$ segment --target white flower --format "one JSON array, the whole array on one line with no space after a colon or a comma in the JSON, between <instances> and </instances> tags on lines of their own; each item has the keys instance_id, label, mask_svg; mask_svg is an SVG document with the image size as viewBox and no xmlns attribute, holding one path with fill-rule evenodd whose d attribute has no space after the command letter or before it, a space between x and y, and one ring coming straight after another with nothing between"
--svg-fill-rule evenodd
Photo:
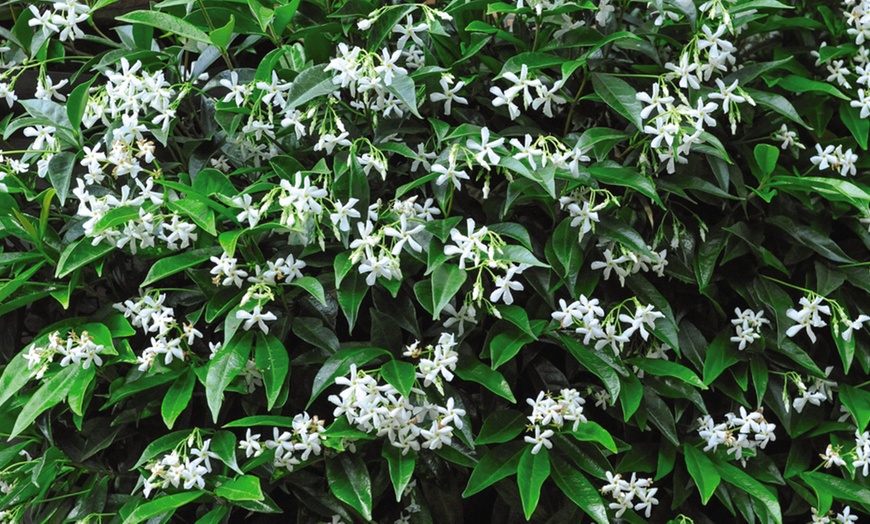
<instances>
[{"instance_id":1,"label":"white flower","mask_svg":"<svg viewBox=\"0 0 870 524\"><path fill-rule=\"evenodd\" d=\"M460 104L467 105L468 103L467 99L456 94L464 87L465 83L461 81L451 88L450 86L453 82L452 78L444 75L439 82L444 93L432 93L429 99L433 102L444 101L444 115L450 115L452 110L452 103L455 102Z\"/></svg>"},{"instance_id":2,"label":"white flower","mask_svg":"<svg viewBox=\"0 0 870 524\"><path fill-rule=\"evenodd\" d=\"M259 304L253 308L252 312L248 312L244 310L240 310L236 312L236 319L245 320L243 327L246 331L250 330L253 325L257 324L264 334L268 334L269 330L268 326L265 323L265 321L273 321L278 318L271 312L263 313Z\"/></svg>"},{"instance_id":3,"label":"white flower","mask_svg":"<svg viewBox=\"0 0 870 524\"><path fill-rule=\"evenodd\" d=\"M554 431L552 429L548 429L542 432L539 425L534 425L535 433L535 437L527 436L523 438L525 442L533 445L531 453L535 454L539 453L542 447L546 447L547 449L551 449L553 445L549 439L554 435Z\"/></svg>"}]
</instances>

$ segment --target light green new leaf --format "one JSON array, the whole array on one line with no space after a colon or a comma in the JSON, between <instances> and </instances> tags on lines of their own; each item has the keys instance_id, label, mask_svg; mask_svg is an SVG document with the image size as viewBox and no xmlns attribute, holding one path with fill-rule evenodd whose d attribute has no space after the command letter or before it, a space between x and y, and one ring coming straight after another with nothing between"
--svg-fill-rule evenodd
<instances>
[{"instance_id":1,"label":"light green new leaf","mask_svg":"<svg viewBox=\"0 0 870 524\"><path fill-rule=\"evenodd\" d=\"M222 497L230 501L257 500L263 500L264 496L260 484L260 479L252 475L244 475L223 483L215 489L215 495Z\"/></svg>"},{"instance_id":2,"label":"light green new leaf","mask_svg":"<svg viewBox=\"0 0 870 524\"><path fill-rule=\"evenodd\" d=\"M381 376L390 384L398 390L401 395L408 397L416 381L416 372L417 368L413 364L399 360L393 359L381 366Z\"/></svg>"},{"instance_id":3,"label":"light green new leaf","mask_svg":"<svg viewBox=\"0 0 870 524\"><path fill-rule=\"evenodd\" d=\"M290 361L288 352L283 343L274 335L258 333L255 349L255 363L257 368L263 376L263 384L266 391L267 401L267 409L272 409L286 380L289 370Z\"/></svg>"},{"instance_id":4,"label":"light green new leaf","mask_svg":"<svg viewBox=\"0 0 870 524\"><path fill-rule=\"evenodd\" d=\"M720 476L711 460L704 453L700 451L691 444L685 443L683 446L685 462L689 473L692 477L701 495L702 504L706 505L715 491L721 480Z\"/></svg>"},{"instance_id":5,"label":"light green new leaf","mask_svg":"<svg viewBox=\"0 0 870 524\"><path fill-rule=\"evenodd\" d=\"M570 434L579 441L597 442L601 444L606 448L614 453L618 451L616 444L610 433L597 423L591 421L584 423L580 423L576 431L571 430Z\"/></svg>"},{"instance_id":6,"label":"light green new leaf","mask_svg":"<svg viewBox=\"0 0 870 524\"><path fill-rule=\"evenodd\" d=\"M197 490L164 496L145 503L139 506L123 520L123 524L137 524L162 515L170 515L179 508L194 501L204 494L205 492Z\"/></svg>"},{"instance_id":7,"label":"light green new leaf","mask_svg":"<svg viewBox=\"0 0 870 524\"><path fill-rule=\"evenodd\" d=\"M369 522L372 518L372 488L369 473L360 455L343 453L326 459L326 466L327 478L330 490L338 499L354 508Z\"/></svg>"},{"instance_id":8,"label":"light green new leaf","mask_svg":"<svg viewBox=\"0 0 870 524\"><path fill-rule=\"evenodd\" d=\"M213 256L221 254L221 247L213 246L199 249L160 259L153 264L144 280L139 287L143 288L186 269L197 265L208 260Z\"/></svg>"},{"instance_id":9,"label":"light green new leaf","mask_svg":"<svg viewBox=\"0 0 870 524\"><path fill-rule=\"evenodd\" d=\"M207 34L196 26L170 14L157 11L144 10L140 10L116 17L116 21L147 25L188 39L207 44L212 44L211 40Z\"/></svg>"},{"instance_id":10,"label":"light green new leaf","mask_svg":"<svg viewBox=\"0 0 870 524\"><path fill-rule=\"evenodd\" d=\"M668 377L674 377L695 387L703 389L708 389L698 376L690 369L678 363L661 359L657 359L638 357L625 362L631 364L653 376Z\"/></svg>"},{"instance_id":11,"label":"light green new leaf","mask_svg":"<svg viewBox=\"0 0 870 524\"><path fill-rule=\"evenodd\" d=\"M542 446L536 454L532 454L532 446L527 446L520 459L517 468L517 483L526 520L530 520L538 504L543 483L550 476L550 463L548 449Z\"/></svg>"}]
</instances>

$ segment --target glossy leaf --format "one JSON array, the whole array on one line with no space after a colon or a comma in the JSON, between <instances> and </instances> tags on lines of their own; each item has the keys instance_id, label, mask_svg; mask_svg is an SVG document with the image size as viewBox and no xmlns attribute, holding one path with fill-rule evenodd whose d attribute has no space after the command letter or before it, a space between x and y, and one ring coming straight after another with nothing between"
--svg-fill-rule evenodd
<instances>
[{"instance_id":1,"label":"glossy leaf","mask_svg":"<svg viewBox=\"0 0 870 524\"><path fill-rule=\"evenodd\" d=\"M526 520L530 520L532 515L537 507L540 497L543 484L550 474L549 452L545 447L541 447L536 455L532 453L532 447L527 447L521 456L517 466L517 482L524 513Z\"/></svg>"}]
</instances>

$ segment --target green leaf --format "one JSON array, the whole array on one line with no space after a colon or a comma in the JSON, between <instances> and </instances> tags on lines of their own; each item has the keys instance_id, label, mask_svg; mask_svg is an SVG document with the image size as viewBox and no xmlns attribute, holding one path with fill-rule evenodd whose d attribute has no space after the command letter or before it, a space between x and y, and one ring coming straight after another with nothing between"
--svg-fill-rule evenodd
<instances>
[{"instance_id":1,"label":"green leaf","mask_svg":"<svg viewBox=\"0 0 870 524\"><path fill-rule=\"evenodd\" d=\"M68 152L61 152L53 155L48 164L48 177L53 187L57 192L57 196L62 206L68 195L72 177L72 172L76 162L76 154Z\"/></svg>"},{"instance_id":2,"label":"green leaf","mask_svg":"<svg viewBox=\"0 0 870 524\"><path fill-rule=\"evenodd\" d=\"M512 409L496 410L486 418L475 441L476 445L500 443L511 441L523 432L527 421L525 415L521 412Z\"/></svg>"},{"instance_id":3,"label":"green leaf","mask_svg":"<svg viewBox=\"0 0 870 524\"><path fill-rule=\"evenodd\" d=\"M260 479L252 475L244 475L223 483L215 489L215 495L222 497L230 501L251 500L263 500L264 496L260 484Z\"/></svg>"},{"instance_id":4,"label":"green leaf","mask_svg":"<svg viewBox=\"0 0 870 524\"><path fill-rule=\"evenodd\" d=\"M538 504L543 483L550 476L550 463L548 450L542 446L536 454L532 454L532 446L527 446L518 463L517 470L517 483L526 520L530 520Z\"/></svg>"},{"instance_id":5,"label":"green leaf","mask_svg":"<svg viewBox=\"0 0 870 524\"><path fill-rule=\"evenodd\" d=\"M206 382L206 400L212 415L213 422L217 422L223 399L223 392L232 381L245 367L249 358L253 333L248 333L239 340L235 338L219 350L208 366Z\"/></svg>"},{"instance_id":6,"label":"green leaf","mask_svg":"<svg viewBox=\"0 0 870 524\"><path fill-rule=\"evenodd\" d=\"M520 330L514 327L510 327L509 329L493 337L490 341L489 347L492 360L492 368L497 369L502 365L514 358L525 345L536 340L536 338L525 334Z\"/></svg>"},{"instance_id":7,"label":"green leaf","mask_svg":"<svg viewBox=\"0 0 870 524\"><path fill-rule=\"evenodd\" d=\"M14 438L31 425L38 416L46 410L51 408L63 401L77 380L79 373L85 372L79 365L70 365L63 368L53 376L45 380L24 406L18 416L11 432L8 436L9 440Z\"/></svg>"},{"instance_id":8,"label":"green leaf","mask_svg":"<svg viewBox=\"0 0 870 524\"><path fill-rule=\"evenodd\" d=\"M327 478L330 490L338 499L354 508L369 522L372 518L372 488L369 473L360 455L343 453L326 459L326 468Z\"/></svg>"},{"instance_id":9,"label":"green leaf","mask_svg":"<svg viewBox=\"0 0 870 524\"><path fill-rule=\"evenodd\" d=\"M467 273L456 265L450 264L442 264L433 271L429 280L420 280L413 288L418 301L433 315L433 320L437 320L441 311L457 293L467 278Z\"/></svg>"},{"instance_id":10,"label":"green leaf","mask_svg":"<svg viewBox=\"0 0 870 524\"><path fill-rule=\"evenodd\" d=\"M164 496L140 505L123 520L123 524L137 524L162 515L171 515L179 508L193 502L206 493L198 490L193 491Z\"/></svg>"},{"instance_id":11,"label":"green leaf","mask_svg":"<svg viewBox=\"0 0 870 524\"><path fill-rule=\"evenodd\" d=\"M799 243L809 248L828 259L834 262L847 264L856 262L852 258L847 255L836 243L827 236L807 226L797 223L789 217L784 215L768 216L766 222L776 226Z\"/></svg>"},{"instance_id":12,"label":"green leaf","mask_svg":"<svg viewBox=\"0 0 870 524\"><path fill-rule=\"evenodd\" d=\"M154 458L159 454L170 450L174 448L183 441L187 439L192 431L189 430L180 430L164 435L149 443L143 451L138 461L129 469L132 471Z\"/></svg>"},{"instance_id":13,"label":"green leaf","mask_svg":"<svg viewBox=\"0 0 870 524\"><path fill-rule=\"evenodd\" d=\"M663 435L675 446L680 447L679 436L677 432L673 411L651 387L644 386L643 391L642 404L644 407L651 423L660 430Z\"/></svg>"},{"instance_id":14,"label":"green leaf","mask_svg":"<svg viewBox=\"0 0 870 524\"><path fill-rule=\"evenodd\" d=\"M315 98L327 95L331 93L335 90L335 86L332 81L332 73L328 71L324 71L325 64L318 64L304 70L295 78L286 94L287 100L286 110L290 110Z\"/></svg>"},{"instance_id":15,"label":"green leaf","mask_svg":"<svg viewBox=\"0 0 870 524\"><path fill-rule=\"evenodd\" d=\"M183 38L207 44L212 44L211 40L206 33L194 25L170 14L156 11L144 10L140 10L116 17L116 20L122 22L137 23L153 27L179 36Z\"/></svg>"},{"instance_id":16,"label":"green leaf","mask_svg":"<svg viewBox=\"0 0 870 524\"><path fill-rule=\"evenodd\" d=\"M504 398L512 403L516 403L516 399L509 385L502 374L477 360L467 356L460 358L455 371L457 376L463 380L478 383L482 385L492 392Z\"/></svg>"},{"instance_id":17,"label":"green leaf","mask_svg":"<svg viewBox=\"0 0 870 524\"><path fill-rule=\"evenodd\" d=\"M579 231L570 225L572 219L564 219L556 228L551 238L552 256L547 255L547 260L560 278L564 279L569 289L574 289L583 263L583 252L579 243Z\"/></svg>"},{"instance_id":18,"label":"green leaf","mask_svg":"<svg viewBox=\"0 0 870 524\"><path fill-rule=\"evenodd\" d=\"M399 360L392 359L381 366L381 376L390 384L398 390L401 395L408 398L416 380L416 366L410 363Z\"/></svg>"},{"instance_id":19,"label":"green leaf","mask_svg":"<svg viewBox=\"0 0 870 524\"><path fill-rule=\"evenodd\" d=\"M798 124L807 129L812 129L801 117L792 104L784 97L777 94L746 88L745 91L756 101L758 105L772 110L788 118Z\"/></svg>"},{"instance_id":20,"label":"green leaf","mask_svg":"<svg viewBox=\"0 0 870 524\"><path fill-rule=\"evenodd\" d=\"M357 319L361 304L368 292L369 288L366 282L366 277L357 271L350 271L348 275L342 280L342 286L337 289L337 300L348 323L349 330L352 331Z\"/></svg>"},{"instance_id":21,"label":"green leaf","mask_svg":"<svg viewBox=\"0 0 870 524\"><path fill-rule=\"evenodd\" d=\"M870 505L870 491L865 486L849 480L815 471L810 471L801 473L800 477L818 493L825 493L839 501L845 500L859 503L866 507ZM819 508L820 512L827 511L823 508Z\"/></svg>"},{"instance_id":22,"label":"green leaf","mask_svg":"<svg viewBox=\"0 0 870 524\"><path fill-rule=\"evenodd\" d=\"M664 209L665 207L657 193L654 182L648 177L641 174L635 169L620 166L602 165L588 167L589 174L600 183L630 188L648 197L660 207ZM645 250L647 244L643 244Z\"/></svg>"},{"instance_id":23,"label":"green leaf","mask_svg":"<svg viewBox=\"0 0 870 524\"><path fill-rule=\"evenodd\" d=\"M105 242L93 247L91 238L83 238L73 243L68 245L61 254L55 273L56 278L62 278L82 267L89 264L113 251L114 247Z\"/></svg>"},{"instance_id":24,"label":"green leaf","mask_svg":"<svg viewBox=\"0 0 870 524\"><path fill-rule=\"evenodd\" d=\"M274 335L258 333L255 348L255 363L257 368L263 376L263 384L266 391L267 401L267 409L271 410L274 406L276 401L289 373L290 360L288 352L283 343Z\"/></svg>"},{"instance_id":25,"label":"green leaf","mask_svg":"<svg viewBox=\"0 0 870 524\"><path fill-rule=\"evenodd\" d=\"M307 291L324 306L328 306L325 295L324 289L321 283L316 278L309 276L303 276L303 277L295 279L291 282L291 285L304 289Z\"/></svg>"},{"instance_id":26,"label":"green leaf","mask_svg":"<svg viewBox=\"0 0 870 524\"><path fill-rule=\"evenodd\" d=\"M404 106L414 115L418 118L423 118L418 111L416 96L416 87L412 78L406 75L399 75L394 77L390 85L385 87L388 92L392 94L401 101Z\"/></svg>"},{"instance_id":27,"label":"green leaf","mask_svg":"<svg viewBox=\"0 0 870 524\"><path fill-rule=\"evenodd\" d=\"M780 149L774 146L767 144L758 144L754 149L754 157L760 169L760 175L759 180L761 181L771 175L776 167L779 156Z\"/></svg>"},{"instance_id":28,"label":"green leaf","mask_svg":"<svg viewBox=\"0 0 870 524\"><path fill-rule=\"evenodd\" d=\"M18 354L6 365L0 378L0 408L9 399L18 394L19 390L27 384L31 378L31 373L28 369L28 361L24 358L25 350Z\"/></svg>"},{"instance_id":29,"label":"green leaf","mask_svg":"<svg viewBox=\"0 0 870 524\"><path fill-rule=\"evenodd\" d=\"M869 422L870 424L870 392L854 387L845 384L841 384L838 393L839 399L853 417L856 423L858 431L863 433L867 428Z\"/></svg>"},{"instance_id":30,"label":"green leaf","mask_svg":"<svg viewBox=\"0 0 870 524\"><path fill-rule=\"evenodd\" d=\"M220 49L226 49L231 40L235 23L235 17L231 14L228 22L223 26L212 30L209 35L209 39L214 46Z\"/></svg>"},{"instance_id":31,"label":"green leaf","mask_svg":"<svg viewBox=\"0 0 870 524\"><path fill-rule=\"evenodd\" d=\"M609 524L610 520L607 514L607 508L599 492L583 473L573 467L563 459L554 455L550 457L552 467L551 476L555 483L568 498L587 513L597 524Z\"/></svg>"},{"instance_id":32,"label":"green leaf","mask_svg":"<svg viewBox=\"0 0 870 524\"><path fill-rule=\"evenodd\" d=\"M600 378L612 399L616 399L619 395L620 389L620 383L619 376L613 368L587 347L583 345L578 341L564 334L559 334L558 338L581 365Z\"/></svg>"},{"instance_id":33,"label":"green leaf","mask_svg":"<svg viewBox=\"0 0 870 524\"><path fill-rule=\"evenodd\" d=\"M619 221L614 219L604 218L596 225L596 233L601 236L614 241L632 250L646 255L651 258L655 259L657 255L651 251L643 237L632 228Z\"/></svg>"},{"instance_id":34,"label":"green leaf","mask_svg":"<svg viewBox=\"0 0 870 524\"><path fill-rule=\"evenodd\" d=\"M625 81L615 76L599 73L592 73L591 75L594 91L609 106L627 119L639 129L643 128L642 120L640 115L643 109L641 103L636 99L637 92Z\"/></svg>"},{"instance_id":35,"label":"green leaf","mask_svg":"<svg viewBox=\"0 0 870 524\"><path fill-rule=\"evenodd\" d=\"M689 473L695 482L701 496L702 504L706 505L712 496L720 482L721 478L713 463L707 456L692 445L685 443L683 447L685 462Z\"/></svg>"},{"instance_id":36,"label":"green leaf","mask_svg":"<svg viewBox=\"0 0 870 524\"><path fill-rule=\"evenodd\" d=\"M143 288L186 269L197 265L208 260L213 256L219 255L222 251L220 247L212 246L213 247L203 248L160 259L152 265L145 279L139 286Z\"/></svg>"},{"instance_id":37,"label":"green leaf","mask_svg":"<svg viewBox=\"0 0 870 524\"><path fill-rule=\"evenodd\" d=\"M795 93L802 93L813 92L827 94L849 102L850 98L844 94L838 89L829 83L814 80L802 76L794 75L789 75L784 77L779 78L767 83L772 86L777 86L787 91Z\"/></svg>"},{"instance_id":38,"label":"green leaf","mask_svg":"<svg viewBox=\"0 0 870 524\"><path fill-rule=\"evenodd\" d=\"M196 375L192 367L178 377L169 389L163 399L161 406L161 415L168 429L172 429L174 423L177 418L186 408L191 400L194 387L196 380Z\"/></svg>"},{"instance_id":39,"label":"green leaf","mask_svg":"<svg viewBox=\"0 0 870 524\"><path fill-rule=\"evenodd\" d=\"M673 377L695 387L703 389L707 389L699 377L690 369L678 363L664 360L639 357L625 361L628 363L654 376L667 377Z\"/></svg>"},{"instance_id":40,"label":"green leaf","mask_svg":"<svg viewBox=\"0 0 870 524\"><path fill-rule=\"evenodd\" d=\"M734 350L731 347L730 341L728 335L720 335L711 343L706 352L706 356L704 364L703 379L704 384L708 386L727 368L739 361Z\"/></svg>"},{"instance_id":41,"label":"green leaf","mask_svg":"<svg viewBox=\"0 0 870 524\"><path fill-rule=\"evenodd\" d=\"M570 433L573 437L580 441L597 442L601 444L606 448L614 453L618 453L618 449L614 440L610 433L597 423L590 421L585 423L581 422L578 426L576 432L572 429Z\"/></svg>"},{"instance_id":42,"label":"green leaf","mask_svg":"<svg viewBox=\"0 0 870 524\"><path fill-rule=\"evenodd\" d=\"M232 432L223 430L215 433L211 439L210 450L215 453L219 459L231 469L241 475L243 473L238 465L236 456L237 444L237 438Z\"/></svg>"},{"instance_id":43,"label":"green leaf","mask_svg":"<svg viewBox=\"0 0 870 524\"><path fill-rule=\"evenodd\" d=\"M293 418L288 416L266 415L255 415L236 420L223 425L224 428L233 428L238 427L245 428L257 426L293 427Z\"/></svg>"},{"instance_id":44,"label":"green leaf","mask_svg":"<svg viewBox=\"0 0 870 524\"><path fill-rule=\"evenodd\" d=\"M721 478L730 484L742 490L753 497L757 499L764 505L775 524L782 524L782 512L775 493L772 493L766 486L754 479L751 475L732 465L715 459L714 464Z\"/></svg>"},{"instance_id":45,"label":"green leaf","mask_svg":"<svg viewBox=\"0 0 870 524\"><path fill-rule=\"evenodd\" d=\"M467 486L462 494L463 498L467 498L501 480L517 472L520 460L528 448L524 443L514 441L497 447L488 451L476 464L469 478Z\"/></svg>"},{"instance_id":46,"label":"green leaf","mask_svg":"<svg viewBox=\"0 0 870 524\"><path fill-rule=\"evenodd\" d=\"M388 441L384 441L382 452L382 456L387 460L390 478L396 497L396 501L400 502L404 491L411 480L415 467L417 459L417 452L410 450L403 454L401 450Z\"/></svg>"},{"instance_id":47,"label":"green leaf","mask_svg":"<svg viewBox=\"0 0 870 524\"><path fill-rule=\"evenodd\" d=\"M228 506L218 506L213 509L197 520L194 524L219 524L225 517L229 510Z\"/></svg>"},{"instance_id":48,"label":"green leaf","mask_svg":"<svg viewBox=\"0 0 870 524\"><path fill-rule=\"evenodd\" d=\"M870 121L866 118L861 118L860 113L860 109L853 107L845 101L840 104L839 110L839 114L843 122L852 134L859 146L866 151L868 148L868 137L870 137Z\"/></svg>"},{"instance_id":49,"label":"green leaf","mask_svg":"<svg viewBox=\"0 0 870 524\"><path fill-rule=\"evenodd\" d=\"M313 380L312 389L312 394L306 408L328 387L332 385L337 377L346 375L353 364L359 366L363 365L380 356L392 357L391 353L385 349L370 347L366 347L358 348L354 347L341 350L333 355L321 366Z\"/></svg>"}]
</instances>

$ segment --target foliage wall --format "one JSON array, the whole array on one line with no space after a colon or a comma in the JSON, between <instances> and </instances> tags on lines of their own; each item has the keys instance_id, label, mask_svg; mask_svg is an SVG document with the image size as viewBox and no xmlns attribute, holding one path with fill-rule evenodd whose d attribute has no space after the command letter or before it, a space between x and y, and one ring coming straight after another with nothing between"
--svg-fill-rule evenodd
<instances>
[{"instance_id":1,"label":"foliage wall","mask_svg":"<svg viewBox=\"0 0 870 524\"><path fill-rule=\"evenodd\" d=\"M381 4L364 0L167 0L133 9L107 0L11 1L0 7L0 356L0 519L4 522L489 522L853 522L870 514L870 340L863 327L870 318L868 140L870 132L870 3L799 0L527 0Z\"/></svg>"}]
</instances>

